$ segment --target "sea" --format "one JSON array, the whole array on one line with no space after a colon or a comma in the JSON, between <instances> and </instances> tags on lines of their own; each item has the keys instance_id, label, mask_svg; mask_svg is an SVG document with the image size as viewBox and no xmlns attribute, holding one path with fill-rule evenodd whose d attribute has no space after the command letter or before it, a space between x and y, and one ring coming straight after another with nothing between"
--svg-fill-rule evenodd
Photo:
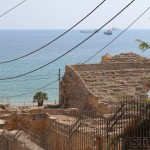
<instances>
[{"instance_id":1,"label":"sea","mask_svg":"<svg viewBox=\"0 0 150 150\"><path fill-rule=\"evenodd\" d=\"M100 51L97 55L87 62L86 63L92 64L101 62L101 57L107 53L110 53L112 56L117 54L131 52L136 53L142 56L150 58L150 50L142 52L139 48L136 39L140 39L147 42L150 42L150 30L135 30L132 29L128 30L115 40L115 41L105 48L103 48L123 30L114 30L112 35L104 35L104 30L102 30L98 33L66 55L46 66L45 67L33 72L31 70L35 70L56 59L80 43L85 39L93 33L81 33L80 30L73 30L68 33L56 41L35 53L21 59L14 61L8 63L0 64L0 103L9 103L12 105L23 105L32 104L33 97L37 91L42 91L48 93L48 99L47 103L58 103L59 95L59 77L63 77L66 65L77 64L83 63L96 53ZM57 37L61 34L67 30L0 30L0 63L18 58L32 52L45 45ZM32 72L26 75L11 79L6 79L13 77L28 73L28 72Z\"/></svg>"}]
</instances>

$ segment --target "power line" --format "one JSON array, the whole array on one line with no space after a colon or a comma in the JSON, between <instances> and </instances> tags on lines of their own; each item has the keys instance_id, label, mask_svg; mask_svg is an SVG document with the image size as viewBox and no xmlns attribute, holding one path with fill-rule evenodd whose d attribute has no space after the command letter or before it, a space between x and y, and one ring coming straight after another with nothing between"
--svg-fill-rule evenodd
<instances>
[{"instance_id":1,"label":"power line","mask_svg":"<svg viewBox=\"0 0 150 150\"><path fill-rule=\"evenodd\" d=\"M23 84L20 82L25 81L29 82L27 81L31 82L33 81L33 82L37 80L46 80L50 78L52 79L53 78L54 79L59 77L60 75L62 78L63 74L58 72L59 73L51 73L47 75L29 75L23 78L26 78L24 79L17 79L19 80L16 79L10 81L8 80L2 80L1 84L2 83L12 83L13 86L13 82L18 82L19 81L19 84Z\"/></svg>"},{"instance_id":2,"label":"power line","mask_svg":"<svg viewBox=\"0 0 150 150\"><path fill-rule=\"evenodd\" d=\"M20 81L18 82L23 81L32 81L41 80L45 80L51 78L57 78L59 74L54 75L56 76L45 75L41 76L43 75L39 76L41 75L37 76L39 75L35 76L27 76L31 78L29 78L20 80L21 79L17 80L12 80L15 81ZM5 83L9 82L10 84L10 81L6 80L2 81ZM62 74L61 75L62 77Z\"/></svg>"},{"instance_id":3,"label":"power line","mask_svg":"<svg viewBox=\"0 0 150 150\"><path fill-rule=\"evenodd\" d=\"M57 82L58 81L60 81L58 79L46 85L35 90L24 93L20 94L7 97L2 97L5 98L10 98L23 96L34 92L38 91L47 87Z\"/></svg>"},{"instance_id":4,"label":"power line","mask_svg":"<svg viewBox=\"0 0 150 150\"><path fill-rule=\"evenodd\" d=\"M31 71L27 72L26 73L11 77L4 78L0 78L0 80L6 80L11 79L18 78L23 76L34 72L46 67L47 66L53 63L66 55L81 45L93 36L98 32L109 23L113 20L127 8L136 0L133 0L127 5L113 17L106 23L101 27L85 39L74 47L63 54L55 59L44 65L38 68Z\"/></svg>"},{"instance_id":5,"label":"power line","mask_svg":"<svg viewBox=\"0 0 150 150\"><path fill-rule=\"evenodd\" d=\"M48 92L52 92L55 93L53 92L57 93L59 90L59 86L58 85L56 86L57 85L52 85L49 89L48 87L43 89L47 91L48 90L50 91ZM7 98L8 96L8 98L12 96L18 95L19 94L15 94L18 92L14 92L14 95L6 96L2 97L4 96L0 97L1 98ZM9 95L10 93L11 92L7 92L6 94L5 92L5 95ZM24 91L20 91L21 94L22 92L22 94L26 92ZM31 89L28 89L28 92L31 92L29 90ZM37 90L35 89L34 91L38 91L38 88ZM20 93L19 95L21 95Z\"/></svg>"},{"instance_id":6,"label":"power line","mask_svg":"<svg viewBox=\"0 0 150 150\"><path fill-rule=\"evenodd\" d=\"M25 0L21 2L13 7L7 11L0 15L0 18L4 16L10 12L11 11L18 7L22 4L28 0Z\"/></svg>"},{"instance_id":7,"label":"power line","mask_svg":"<svg viewBox=\"0 0 150 150\"><path fill-rule=\"evenodd\" d=\"M0 64L8 63L21 59L30 55L36 52L37 52L51 44L66 34L79 24L89 16L101 6L106 0L104 0L98 5L89 13L83 18L70 28L66 31L51 41L43 46L42 46L39 48L29 53L22 56L18 57L17 58L6 61L4 61L0 62Z\"/></svg>"},{"instance_id":8,"label":"power line","mask_svg":"<svg viewBox=\"0 0 150 150\"><path fill-rule=\"evenodd\" d=\"M138 17L125 29L112 40L100 50L90 57L90 58L83 62L84 65L86 63L93 58L103 50L107 47L119 37L127 30L137 21L150 9L150 7L149 7Z\"/></svg>"},{"instance_id":9,"label":"power line","mask_svg":"<svg viewBox=\"0 0 150 150\"><path fill-rule=\"evenodd\" d=\"M21 82L24 82L27 81L25 82L29 81L30 82L35 81L39 80L37 81L42 80L46 80L51 78L52 80L52 78L55 79L59 77L48 77L46 78L38 78L30 79L16 80L14 81L19 81L18 85L19 83L19 85L23 83ZM4 81L4 83L8 83L6 82L11 83L8 81ZM11 85L14 86L14 84ZM10 84L9 83L9 85L10 85Z\"/></svg>"}]
</instances>

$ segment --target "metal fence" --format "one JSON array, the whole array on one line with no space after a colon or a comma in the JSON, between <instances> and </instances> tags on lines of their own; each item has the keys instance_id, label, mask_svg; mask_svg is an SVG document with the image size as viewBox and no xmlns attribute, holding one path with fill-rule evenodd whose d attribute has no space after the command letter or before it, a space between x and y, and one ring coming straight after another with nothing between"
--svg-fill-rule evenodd
<instances>
[{"instance_id":1,"label":"metal fence","mask_svg":"<svg viewBox=\"0 0 150 150\"><path fill-rule=\"evenodd\" d=\"M118 107L116 112L107 122L107 149L116 150L148 150L148 146L150 149L150 102L148 101L141 101L130 99L126 99L125 101L121 102L120 106Z\"/></svg>"},{"instance_id":2,"label":"metal fence","mask_svg":"<svg viewBox=\"0 0 150 150\"><path fill-rule=\"evenodd\" d=\"M79 117L77 118L75 118L74 124L70 125L65 124L54 121L51 125L49 129L46 133L45 140L43 141L45 141L42 146L43 146L45 150L100 150L102 147L104 141L106 142L106 140L103 140L102 142L102 136L105 134L106 130L107 119L102 117L101 115L96 115L96 111L92 111L87 108L85 108L81 113Z\"/></svg>"},{"instance_id":3,"label":"metal fence","mask_svg":"<svg viewBox=\"0 0 150 150\"><path fill-rule=\"evenodd\" d=\"M101 115L97 114L97 112L86 109L82 111L79 118L77 118L75 124L71 126L64 126L63 124L57 123L53 124L51 135L52 133L56 143L50 144L57 147L48 148L48 150L86 150L143 150L148 150L150 147L150 101L141 101L130 99L126 99L118 104L116 107L116 111L110 115L110 114L105 115Z\"/></svg>"},{"instance_id":4,"label":"metal fence","mask_svg":"<svg viewBox=\"0 0 150 150\"><path fill-rule=\"evenodd\" d=\"M86 108L81 112L79 117L75 118L74 124L70 124L61 123L57 121L53 121L47 129L43 137L34 138L37 137L35 134L31 133L22 129L24 131L27 133L29 138L36 141L37 145L43 149L48 150L148 150L150 147L150 101L140 101L131 99L127 99L117 104L115 113L102 115L94 111L92 111L88 108ZM3 135L0 138L1 139ZM19 131L18 134L19 136Z\"/></svg>"}]
</instances>

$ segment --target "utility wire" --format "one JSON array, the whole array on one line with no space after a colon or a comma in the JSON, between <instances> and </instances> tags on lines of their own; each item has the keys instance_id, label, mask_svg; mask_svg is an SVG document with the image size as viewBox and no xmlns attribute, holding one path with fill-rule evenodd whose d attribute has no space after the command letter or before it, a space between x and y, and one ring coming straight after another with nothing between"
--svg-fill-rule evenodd
<instances>
[{"instance_id":1,"label":"utility wire","mask_svg":"<svg viewBox=\"0 0 150 150\"><path fill-rule=\"evenodd\" d=\"M4 13L0 15L0 18L4 16L10 12L11 11L18 7L22 4L28 0L25 0L21 2L10 9Z\"/></svg>"},{"instance_id":2,"label":"utility wire","mask_svg":"<svg viewBox=\"0 0 150 150\"><path fill-rule=\"evenodd\" d=\"M44 65L38 68L31 71L27 72L26 73L11 77L4 78L0 78L0 80L6 80L11 79L18 78L23 76L34 72L46 67L47 66L53 63L66 55L71 52L75 49L81 45L93 36L98 32L109 23L113 20L126 9L136 0L133 0L127 5L119 12L106 23L101 27L85 39L81 42L71 49L69 50L65 53L61 55L55 59Z\"/></svg>"},{"instance_id":3,"label":"utility wire","mask_svg":"<svg viewBox=\"0 0 150 150\"><path fill-rule=\"evenodd\" d=\"M20 82L17 85L19 85L22 84L22 82L32 82L32 81L37 81L37 80L39 81L39 80L46 80L51 78L52 79L53 78L54 79L55 78L56 79L56 77L47 77L47 78L23 79L23 80L17 80L18 81ZM6 83L8 82L8 83L11 83L7 80L7 81L4 81ZM11 85L14 86L14 84ZM16 80L15 81L16 81Z\"/></svg>"},{"instance_id":4,"label":"utility wire","mask_svg":"<svg viewBox=\"0 0 150 150\"><path fill-rule=\"evenodd\" d=\"M44 86L32 91L21 94L11 96L7 97L2 97L5 98L10 98L23 96L34 92L38 91L47 87L50 86L60 80L58 80L58 79Z\"/></svg>"},{"instance_id":5,"label":"utility wire","mask_svg":"<svg viewBox=\"0 0 150 150\"><path fill-rule=\"evenodd\" d=\"M150 7L149 7L138 17L125 29L112 40L100 50L90 57L90 58L83 62L83 64L87 63L89 61L93 58L98 54L112 43L119 37L127 30L137 21L150 9Z\"/></svg>"},{"instance_id":6,"label":"utility wire","mask_svg":"<svg viewBox=\"0 0 150 150\"><path fill-rule=\"evenodd\" d=\"M39 75L35 76L27 76L31 78L22 79L14 80L12 82L16 81L20 81L18 82L23 81L27 81L40 80L45 80L51 78L58 78L55 76L59 76L59 74L57 74L54 76L47 75L39 76L41 75L37 76ZM10 81L6 80L2 81L5 83L9 82L10 84ZM61 76L63 75L61 74L60 74Z\"/></svg>"},{"instance_id":7,"label":"utility wire","mask_svg":"<svg viewBox=\"0 0 150 150\"><path fill-rule=\"evenodd\" d=\"M101 6L106 0L104 0L98 5L89 13L83 18L70 28L66 31L51 41L43 46L42 46L39 48L31 52L20 57L18 57L14 59L9 60L0 62L0 64L8 63L21 59L30 55L36 52L37 52L51 44L66 34L79 24L89 16Z\"/></svg>"},{"instance_id":8,"label":"utility wire","mask_svg":"<svg viewBox=\"0 0 150 150\"><path fill-rule=\"evenodd\" d=\"M44 88L44 90L49 90L49 92L53 92L54 93L55 92L56 93L59 90L59 87L55 85L52 85L51 87L48 88L48 87ZM7 98L8 97L9 98L10 96L18 95L18 94L10 95L10 96L0 97L0 98ZM20 94L19 95L21 95L21 93L23 94L23 93L27 93L25 91L20 91ZM5 95L9 95L10 94L10 92L5 93ZM30 92L32 90L28 89L28 92ZM34 91L38 91L38 89L35 89ZM15 92L15 93L17 93ZM33 90L33 89L32 89ZM30 91L29 91L30 90Z\"/></svg>"},{"instance_id":9,"label":"utility wire","mask_svg":"<svg viewBox=\"0 0 150 150\"><path fill-rule=\"evenodd\" d=\"M58 74L60 73L50 73L52 74L42 75L28 75L24 77L26 79L15 79L10 81L8 80L4 80L0 83L13 83L15 81L19 81L19 84L21 84L20 81L22 82L23 81L31 81L31 82L35 80L45 80L50 78L54 78L52 79L57 78L58 78L59 75L62 76L64 75L62 73Z\"/></svg>"},{"instance_id":10,"label":"utility wire","mask_svg":"<svg viewBox=\"0 0 150 150\"><path fill-rule=\"evenodd\" d=\"M112 40L104 47L96 53L91 57L84 62L83 64L84 64L93 58L99 53L107 47L120 36L128 29L137 21L150 9L150 7L149 7L138 17L125 29L117 36ZM29 91L28 93L21 94L19 95L22 96L26 94L30 93ZM10 97L15 97L20 96L18 95L15 95L13 96ZM38 89L36 90L34 90L34 92L40 90ZM10 98L9 96L8 98ZM45 89L45 86L44 87ZM43 87L42 86L42 88L43 88ZM41 89L41 88L40 87L40 89Z\"/></svg>"}]
</instances>

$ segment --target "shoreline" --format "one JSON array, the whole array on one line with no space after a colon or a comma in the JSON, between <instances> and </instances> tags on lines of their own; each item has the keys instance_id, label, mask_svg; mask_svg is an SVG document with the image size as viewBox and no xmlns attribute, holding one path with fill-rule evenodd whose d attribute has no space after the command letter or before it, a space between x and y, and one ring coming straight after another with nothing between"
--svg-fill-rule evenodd
<instances>
[{"instance_id":1,"label":"shoreline","mask_svg":"<svg viewBox=\"0 0 150 150\"><path fill-rule=\"evenodd\" d=\"M35 102L35 105L32 104L32 105L27 104L29 105L18 105L20 104L16 105L4 104L0 104L0 109L1 111L5 111L8 112L6 111L15 112L13 111L17 112L15 111L19 112L25 110L29 110L27 111L34 109L43 109L41 110L45 109L49 109L54 108L54 109L59 108L60 108L60 107L59 103L53 104L55 103L44 103L43 106L38 106Z\"/></svg>"}]
</instances>

